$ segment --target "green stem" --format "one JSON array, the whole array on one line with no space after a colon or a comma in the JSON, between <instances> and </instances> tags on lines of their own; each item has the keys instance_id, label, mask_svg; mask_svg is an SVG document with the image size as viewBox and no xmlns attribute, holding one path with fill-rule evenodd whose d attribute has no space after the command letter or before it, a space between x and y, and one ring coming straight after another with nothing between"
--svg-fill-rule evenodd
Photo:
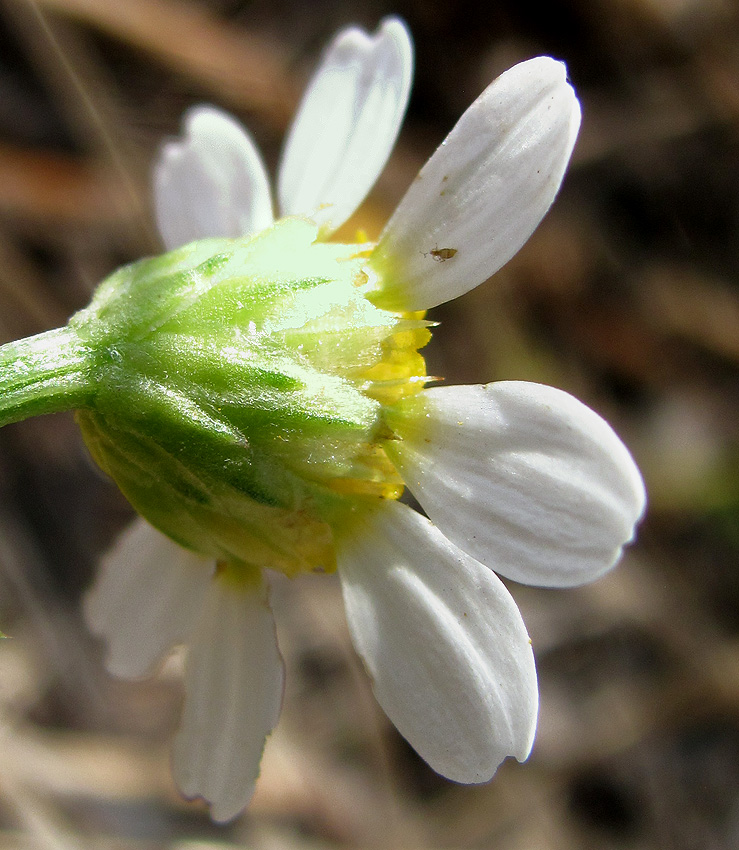
<instances>
[{"instance_id":1,"label":"green stem","mask_svg":"<svg viewBox=\"0 0 739 850\"><path fill-rule=\"evenodd\" d=\"M3 345L0 349L0 426L38 415L85 407L92 396L93 388L89 373L90 362L87 350L80 340L78 334L67 326Z\"/></svg>"}]
</instances>

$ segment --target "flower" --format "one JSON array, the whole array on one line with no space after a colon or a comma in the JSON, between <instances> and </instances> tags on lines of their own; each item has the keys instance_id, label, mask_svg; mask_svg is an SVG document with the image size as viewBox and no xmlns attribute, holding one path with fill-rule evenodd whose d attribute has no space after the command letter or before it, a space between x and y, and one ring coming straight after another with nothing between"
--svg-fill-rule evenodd
<instances>
[{"instance_id":1,"label":"flower","mask_svg":"<svg viewBox=\"0 0 739 850\"><path fill-rule=\"evenodd\" d=\"M645 507L644 484L627 450L603 419L566 393L546 386L515 381L476 386L429 388L420 349L430 336L422 312L478 286L510 259L529 237L556 196L577 135L581 111L562 64L544 56L516 66L494 81L470 107L409 189L375 245L344 246L325 241L360 204L389 157L408 101L413 51L405 25L391 17L371 36L351 27L331 43L304 97L284 148L277 188L281 218L275 223L266 172L252 140L234 119L208 105L187 112L182 137L163 146L154 176L157 223L169 255L123 270L101 285L90 307L69 323L88 348L107 353L92 394L70 388L88 446L141 514L107 556L84 606L89 625L108 642L108 670L125 678L148 675L174 644L188 643L184 713L174 744L173 771L184 796L204 798L217 822L236 817L252 794L266 737L278 720L284 679L263 567L289 573L338 567L352 640L371 677L377 699L400 732L437 772L462 783L487 782L506 756L529 756L539 708L534 655L518 608L496 573L523 583L561 587L592 581L615 565ZM396 500L406 483L430 519Z\"/></svg>"}]
</instances>

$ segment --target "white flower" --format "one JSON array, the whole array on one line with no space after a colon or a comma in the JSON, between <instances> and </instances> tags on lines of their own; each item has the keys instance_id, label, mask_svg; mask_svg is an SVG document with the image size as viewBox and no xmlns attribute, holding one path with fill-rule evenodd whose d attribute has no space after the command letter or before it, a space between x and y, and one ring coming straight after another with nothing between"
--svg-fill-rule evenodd
<instances>
[{"instance_id":1,"label":"white flower","mask_svg":"<svg viewBox=\"0 0 739 850\"><path fill-rule=\"evenodd\" d=\"M615 564L644 510L645 496L641 478L627 450L603 419L564 392L536 384L505 382L490 385L428 388L389 407L386 420L396 436L384 449L431 519L392 499L381 499L336 534L336 555L352 639L370 674L378 700L401 733L436 771L458 782L487 782L507 755L524 760L531 750L537 717L538 692L532 648L519 611L496 572L522 583L568 587L595 579ZM258 572L245 576L189 553L138 519L107 557L85 605L90 628L107 640L109 671L125 677L147 676L174 643L189 643L184 714L174 747L174 774L183 794L209 801L215 821L237 816L252 793L265 740L280 714L283 675L265 581ZM424 310L468 292L504 265L530 236L557 194L577 134L581 112L562 65L544 56L518 65L493 82L468 110L405 195L368 260L368 269L386 284L372 298L380 307L396 311ZM387 160L407 105L412 69L412 46L403 23L388 18L372 37L352 27L335 37L309 87L286 141L277 188L280 215L306 215L320 225L323 238L338 228L360 204ZM235 237L265 229L274 221L268 179L255 145L236 121L213 107L197 107L186 114L183 137L164 146L155 170L156 216L167 248L210 236Z\"/></svg>"}]
</instances>

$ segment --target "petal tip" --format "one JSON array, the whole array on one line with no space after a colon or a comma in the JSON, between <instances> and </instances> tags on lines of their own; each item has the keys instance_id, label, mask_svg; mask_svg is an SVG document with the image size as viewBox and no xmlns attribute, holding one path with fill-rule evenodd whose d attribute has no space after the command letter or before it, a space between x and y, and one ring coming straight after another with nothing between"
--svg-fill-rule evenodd
<instances>
[{"instance_id":1,"label":"petal tip","mask_svg":"<svg viewBox=\"0 0 739 850\"><path fill-rule=\"evenodd\" d=\"M391 15L383 18L378 27L375 36L378 41L385 39L392 41L401 60L412 69L413 57L413 43L411 33L405 22L399 17Z\"/></svg>"}]
</instances>

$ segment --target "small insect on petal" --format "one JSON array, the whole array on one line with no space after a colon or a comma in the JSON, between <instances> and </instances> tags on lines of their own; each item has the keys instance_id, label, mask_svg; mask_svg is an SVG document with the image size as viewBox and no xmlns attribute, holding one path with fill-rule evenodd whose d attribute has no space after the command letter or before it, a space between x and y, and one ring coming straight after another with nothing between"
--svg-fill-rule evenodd
<instances>
[{"instance_id":1,"label":"small insect on petal","mask_svg":"<svg viewBox=\"0 0 739 850\"><path fill-rule=\"evenodd\" d=\"M454 248L435 248L430 251L430 254L434 261L439 262L443 262L452 258L459 252Z\"/></svg>"}]
</instances>

